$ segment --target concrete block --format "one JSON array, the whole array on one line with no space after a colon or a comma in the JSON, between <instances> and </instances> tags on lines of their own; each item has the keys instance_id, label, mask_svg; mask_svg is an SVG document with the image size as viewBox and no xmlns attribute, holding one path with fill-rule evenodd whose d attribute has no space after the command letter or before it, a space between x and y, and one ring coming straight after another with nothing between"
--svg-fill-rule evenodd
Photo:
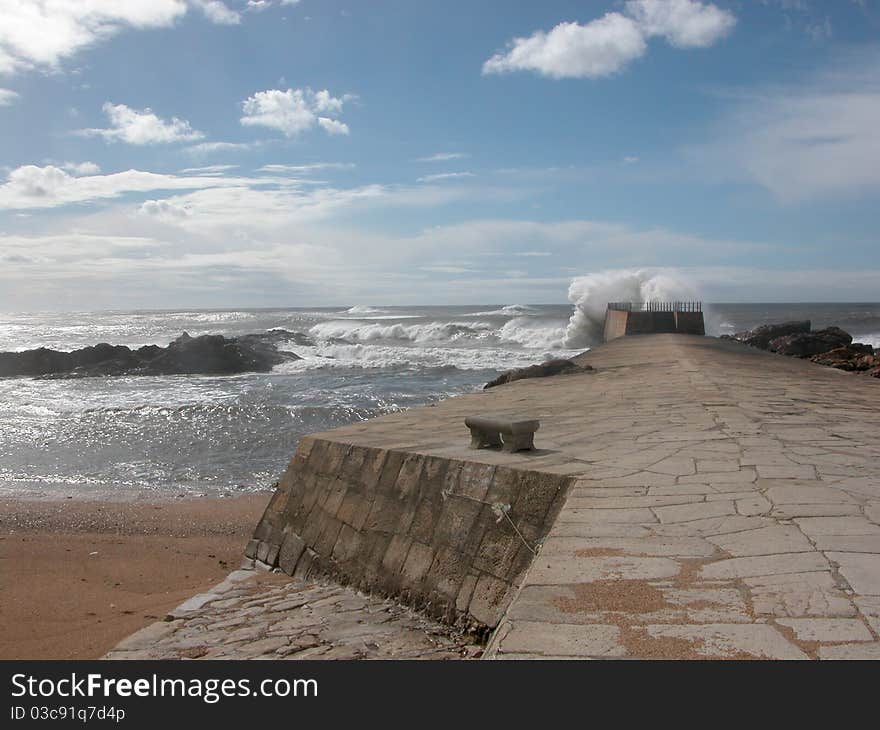
<instances>
[{"instance_id":1,"label":"concrete block","mask_svg":"<svg viewBox=\"0 0 880 730\"><path fill-rule=\"evenodd\" d=\"M364 539L358 531L346 524L342 524L341 528L331 554L333 559L341 563L347 563L356 561L363 547Z\"/></svg>"},{"instance_id":2,"label":"concrete block","mask_svg":"<svg viewBox=\"0 0 880 730\"><path fill-rule=\"evenodd\" d=\"M439 593L454 604L470 567L470 558L449 546L443 546L435 550L434 559L429 569L426 581L429 588Z\"/></svg>"},{"instance_id":3,"label":"concrete block","mask_svg":"<svg viewBox=\"0 0 880 730\"><path fill-rule=\"evenodd\" d=\"M507 583L489 575L481 574L477 581L469 605L468 612L478 622L488 627L493 628L497 625L507 605L508 594L511 589Z\"/></svg>"},{"instance_id":4,"label":"concrete block","mask_svg":"<svg viewBox=\"0 0 880 730\"><path fill-rule=\"evenodd\" d=\"M278 557L278 564L281 569L289 575L293 574L297 563L306 546L304 541L300 536L293 532L288 532L282 542Z\"/></svg>"},{"instance_id":5,"label":"concrete block","mask_svg":"<svg viewBox=\"0 0 880 730\"><path fill-rule=\"evenodd\" d=\"M412 540L408 536L393 535L382 560L382 568L391 575L395 575L399 573L406 559Z\"/></svg>"},{"instance_id":6,"label":"concrete block","mask_svg":"<svg viewBox=\"0 0 880 730\"><path fill-rule=\"evenodd\" d=\"M468 611L469 605L479 576L472 573L465 576L462 582L455 601L455 610L462 614Z\"/></svg>"},{"instance_id":7,"label":"concrete block","mask_svg":"<svg viewBox=\"0 0 880 730\"><path fill-rule=\"evenodd\" d=\"M339 520L329 517L325 517L322 530L313 544L313 548L318 555L326 557L331 555L343 525Z\"/></svg>"},{"instance_id":8,"label":"concrete block","mask_svg":"<svg viewBox=\"0 0 880 730\"><path fill-rule=\"evenodd\" d=\"M390 493L394 488L402 466L405 454L399 451L388 450L386 455L377 485L377 490L382 493Z\"/></svg>"},{"instance_id":9,"label":"concrete block","mask_svg":"<svg viewBox=\"0 0 880 730\"><path fill-rule=\"evenodd\" d=\"M253 538L247 542L245 550L245 556L249 558L253 559L257 558L257 554L260 544L260 540Z\"/></svg>"},{"instance_id":10,"label":"concrete block","mask_svg":"<svg viewBox=\"0 0 880 730\"><path fill-rule=\"evenodd\" d=\"M371 448L366 450L365 457L360 477L360 479L366 491L370 492L377 491L380 479L385 469L388 454L388 450Z\"/></svg>"},{"instance_id":11,"label":"concrete block","mask_svg":"<svg viewBox=\"0 0 880 730\"><path fill-rule=\"evenodd\" d=\"M434 559L434 551L430 546L417 542L412 542L405 561L402 567L401 572L408 585L412 585L420 583L425 578Z\"/></svg>"},{"instance_id":12,"label":"concrete block","mask_svg":"<svg viewBox=\"0 0 880 730\"><path fill-rule=\"evenodd\" d=\"M425 457L419 454L407 454L403 460L401 467L393 488L393 494L399 499L406 501L417 499L419 494L420 480Z\"/></svg>"}]
</instances>

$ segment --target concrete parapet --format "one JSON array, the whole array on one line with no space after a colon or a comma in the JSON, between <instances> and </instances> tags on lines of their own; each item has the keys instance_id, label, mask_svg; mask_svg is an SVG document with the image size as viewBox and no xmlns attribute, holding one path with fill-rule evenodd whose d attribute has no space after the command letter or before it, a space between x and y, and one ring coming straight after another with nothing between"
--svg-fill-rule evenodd
<instances>
[{"instance_id":1,"label":"concrete parapet","mask_svg":"<svg viewBox=\"0 0 880 730\"><path fill-rule=\"evenodd\" d=\"M673 309L641 310L616 309L609 306L606 312L604 328L604 340L607 342L620 337L631 335L670 333L705 335L704 320L702 311L681 311Z\"/></svg>"},{"instance_id":2,"label":"concrete parapet","mask_svg":"<svg viewBox=\"0 0 880 730\"><path fill-rule=\"evenodd\" d=\"M307 437L301 442L247 548L247 555L292 575L326 574L363 590L393 596L444 621L478 631L495 628L564 501L571 477Z\"/></svg>"}]
</instances>

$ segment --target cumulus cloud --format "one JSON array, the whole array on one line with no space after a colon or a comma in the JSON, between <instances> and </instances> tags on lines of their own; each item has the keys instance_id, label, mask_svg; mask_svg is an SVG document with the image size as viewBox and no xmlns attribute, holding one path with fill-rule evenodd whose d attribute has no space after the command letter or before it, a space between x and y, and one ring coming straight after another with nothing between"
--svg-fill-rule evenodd
<instances>
[{"instance_id":1,"label":"cumulus cloud","mask_svg":"<svg viewBox=\"0 0 880 730\"><path fill-rule=\"evenodd\" d=\"M350 132L348 125L340 121L325 117L318 117L318 123L328 134L335 135L348 135Z\"/></svg>"},{"instance_id":2,"label":"cumulus cloud","mask_svg":"<svg viewBox=\"0 0 880 730\"><path fill-rule=\"evenodd\" d=\"M548 32L538 31L528 38L516 38L510 43L507 52L494 54L483 66L483 73L488 74L527 70L555 78L573 77L594 78L613 74L646 52L646 43L642 32L634 21L615 11L584 25L573 22L562 22Z\"/></svg>"},{"instance_id":3,"label":"cumulus cloud","mask_svg":"<svg viewBox=\"0 0 880 730\"><path fill-rule=\"evenodd\" d=\"M220 0L190 0L190 2L202 12L208 20L215 24L224 25L236 25L240 23L241 17L239 13L231 9Z\"/></svg>"},{"instance_id":4,"label":"cumulus cloud","mask_svg":"<svg viewBox=\"0 0 880 730\"><path fill-rule=\"evenodd\" d=\"M531 71L554 78L597 78L615 74L646 53L648 37L659 36L674 46L682 48L707 47L728 33L737 22L732 14L712 4L705 4L696 0L631 0L624 5L624 13L612 12L585 24L562 22L548 32L539 30L528 37L516 38L509 42L507 49L492 56L483 65L483 74L497 74L515 71Z\"/></svg>"},{"instance_id":5,"label":"cumulus cloud","mask_svg":"<svg viewBox=\"0 0 880 730\"><path fill-rule=\"evenodd\" d=\"M174 117L167 121L159 117L150 109L136 110L124 104L114 104L107 102L102 107L111 124L109 128L87 129L79 130L79 134L86 136L99 136L109 141L121 141L135 145L148 145L198 140L204 137L204 133L193 129L187 121Z\"/></svg>"},{"instance_id":6,"label":"cumulus cloud","mask_svg":"<svg viewBox=\"0 0 880 730\"><path fill-rule=\"evenodd\" d=\"M712 4L704 4L695 0L629 0L625 6L628 13L639 25L647 36L661 36L672 45L679 48L703 48L711 45L731 31L736 23L736 19L731 13Z\"/></svg>"},{"instance_id":7,"label":"cumulus cloud","mask_svg":"<svg viewBox=\"0 0 880 730\"><path fill-rule=\"evenodd\" d=\"M54 69L64 59L100 40L108 38L127 28L144 29L170 26L187 11L186 4L181 0L126 0L120 3L109 0L77 0L73 2L60 2L56 0L3 0L0 4L0 74L37 67Z\"/></svg>"},{"instance_id":8,"label":"cumulus cloud","mask_svg":"<svg viewBox=\"0 0 880 730\"><path fill-rule=\"evenodd\" d=\"M139 211L142 214L162 218L184 218L191 215L191 210L185 206L177 204L168 200L161 200L151 199L146 201L140 206Z\"/></svg>"},{"instance_id":9,"label":"cumulus cloud","mask_svg":"<svg viewBox=\"0 0 880 730\"><path fill-rule=\"evenodd\" d=\"M100 166L93 162L87 161L79 163L71 162L69 161L60 166L67 171L76 176L80 176L95 175L100 173Z\"/></svg>"},{"instance_id":10,"label":"cumulus cloud","mask_svg":"<svg viewBox=\"0 0 880 730\"><path fill-rule=\"evenodd\" d=\"M11 105L19 98L19 94L15 91L3 88L0 88L0 106L7 106Z\"/></svg>"},{"instance_id":11,"label":"cumulus cloud","mask_svg":"<svg viewBox=\"0 0 880 730\"><path fill-rule=\"evenodd\" d=\"M341 113L344 104L354 97L348 95L333 97L326 89L315 92L311 88L282 90L274 89L258 92L242 102L243 115L240 120L243 126L262 126L281 131L286 137L295 137L318 126L333 135L349 133L349 126L335 118Z\"/></svg>"}]
</instances>

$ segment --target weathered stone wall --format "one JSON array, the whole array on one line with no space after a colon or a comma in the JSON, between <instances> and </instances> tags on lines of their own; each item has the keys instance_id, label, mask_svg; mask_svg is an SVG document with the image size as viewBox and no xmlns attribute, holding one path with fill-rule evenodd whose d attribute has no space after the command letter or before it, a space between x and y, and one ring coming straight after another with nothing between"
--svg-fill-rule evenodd
<instances>
[{"instance_id":1,"label":"weathered stone wall","mask_svg":"<svg viewBox=\"0 0 880 730\"><path fill-rule=\"evenodd\" d=\"M292 575L304 576L314 572L324 573L365 590L393 596L440 619L478 631L496 626L533 558L532 550L547 533L563 503L570 481L568 477L412 453L359 446L308 437L301 442L247 548L247 555ZM510 505L506 517L491 505Z\"/></svg>"}]
</instances>

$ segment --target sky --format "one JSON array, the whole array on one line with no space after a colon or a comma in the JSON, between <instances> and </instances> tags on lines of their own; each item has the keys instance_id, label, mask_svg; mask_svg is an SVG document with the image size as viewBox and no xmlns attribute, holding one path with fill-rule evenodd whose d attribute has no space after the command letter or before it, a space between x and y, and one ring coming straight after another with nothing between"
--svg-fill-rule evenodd
<instances>
[{"instance_id":1,"label":"sky","mask_svg":"<svg viewBox=\"0 0 880 730\"><path fill-rule=\"evenodd\" d=\"M0 311L207 307L270 307L362 304L563 303L573 277L615 269L675 270L711 301L880 301L880 257L877 232L880 180L880 0L616 0L609 1L420 0L0 0Z\"/></svg>"}]
</instances>

